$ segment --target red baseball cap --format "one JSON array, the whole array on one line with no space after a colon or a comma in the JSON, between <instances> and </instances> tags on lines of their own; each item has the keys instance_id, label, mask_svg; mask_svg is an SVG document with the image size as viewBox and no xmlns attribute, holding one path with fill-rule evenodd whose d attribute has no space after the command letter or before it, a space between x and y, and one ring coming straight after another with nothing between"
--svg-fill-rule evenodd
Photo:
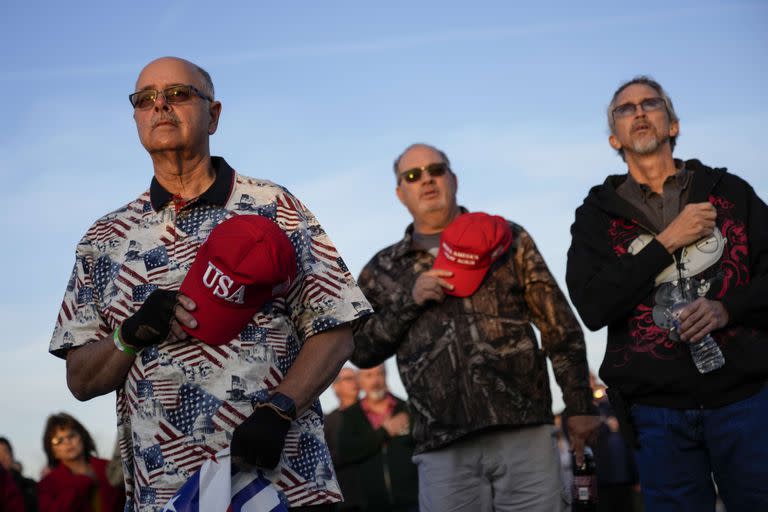
<instances>
[{"instance_id":1,"label":"red baseball cap","mask_svg":"<svg viewBox=\"0 0 768 512\"><path fill-rule=\"evenodd\" d=\"M444 293L460 297L470 297L479 287L492 263L506 252L512 241L512 231L508 223L504 218L480 212L460 214L442 231L439 250L433 268L453 271L453 277L443 278L454 286L453 290L444 289Z\"/></svg>"},{"instance_id":2,"label":"red baseball cap","mask_svg":"<svg viewBox=\"0 0 768 512\"><path fill-rule=\"evenodd\" d=\"M182 327L188 334L210 345L221 345L234 339L262 306L275 298L285 294L296 277L297 267L295 251L289 239L280 227L269 219L258 215L239 215L226 220L214 228L199 249L195 259L180 288L180 292L193 300L197 307L191 314L197 321L197 328Z\"/></svg>"}]
</instances>

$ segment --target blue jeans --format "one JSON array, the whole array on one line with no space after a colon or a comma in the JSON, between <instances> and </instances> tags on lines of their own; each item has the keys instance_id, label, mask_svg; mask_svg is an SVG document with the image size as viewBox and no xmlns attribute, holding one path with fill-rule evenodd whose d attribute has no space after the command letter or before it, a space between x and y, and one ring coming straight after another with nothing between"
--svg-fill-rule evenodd
<instances>
[{"instance_id":1,"label":"blue jeans","mask_svg":"<svg viewBox=\"0 0 768 512\"><path fill-rule=\"evenodd\" d=\"M687 511L708 512L715 511L715 483L728 512L747 512L768 511L768 386L764 386L760 392L744 400L715 409L680 410L634 404L631 409L640 447L636 454L646 512Z\"/></svg>"}]
</instances>

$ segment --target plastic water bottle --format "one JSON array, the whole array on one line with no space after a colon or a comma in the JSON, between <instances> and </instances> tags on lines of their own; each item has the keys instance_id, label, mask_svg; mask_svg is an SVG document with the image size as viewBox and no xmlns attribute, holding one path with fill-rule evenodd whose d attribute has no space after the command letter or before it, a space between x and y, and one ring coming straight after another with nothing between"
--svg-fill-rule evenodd
<instances>
[{"instance_id":1,"label":"plastic water bottle","mask_svg":"<svg viewBox=\"0 0 768 512\"><path fill-rule=\"evenodd\" d=\"M720 368L725 364L725 360L721 350L711 335L707 334L706 336L696 343L688 343L692 358L697 369L702 374L710 372ZM680 327L678 318L679 312L689 302L678 302L672 308L672 314L675 328L679 333Z\"/></svg>"},{"instance_id":2,"label":"plastic water bottle","mask_svg":"<svg viewBox=\"0 0 768 512\"><path fill-rule=\"evenodd\" d=\"M690 351L694 362L697 368L700 373L708 373L722 367L725 363L724 357L718 345L711 335L707 334L703 339L696 343L689 343Z\"/></svg>"},{"instance_id":3,"label":"plastic water bottle","mask_svg":"<svg viewBox=\"0 0 768 512\"><path fill-rule=\"evenodd\" d=\"M592 452L589 447L585 447L583 464L576 465L575 454L572 455L573 459L572 463L573 473L572 502L572 512L592 512L597 510L597 504L598 503L596 465Z\"/></svg>"}]
</instances>

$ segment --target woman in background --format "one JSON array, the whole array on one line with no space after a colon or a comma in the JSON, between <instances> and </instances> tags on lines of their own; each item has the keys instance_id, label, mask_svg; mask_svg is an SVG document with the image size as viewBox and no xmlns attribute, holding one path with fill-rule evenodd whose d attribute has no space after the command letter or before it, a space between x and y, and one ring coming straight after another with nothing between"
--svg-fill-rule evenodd
<instances>
[{"instance_id":1,"label":"woman in background","mask_svg":"<svg viewBox=\"0 0 768 512\"><path fill-rule=\"evenodd\" d=\"M50 470L38 484L38 495L40 512L117 512L123 509L124 496L120 490L112 486L107 480L106 469L108 461L96 457L95 445L88 431L73 417L65 413L59 413L48 417L43 437L43 447L46 454Z\"/></svg>"}]
</instances>

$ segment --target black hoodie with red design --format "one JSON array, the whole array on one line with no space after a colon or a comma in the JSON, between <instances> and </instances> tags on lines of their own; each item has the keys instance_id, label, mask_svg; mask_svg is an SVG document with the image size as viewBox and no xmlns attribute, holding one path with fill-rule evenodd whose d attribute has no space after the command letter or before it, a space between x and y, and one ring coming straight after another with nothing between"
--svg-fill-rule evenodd
<instances>
[{"instance_id":1,"label":"black hoodie with red design","mask_svg":"<svg viewBox=\"0 0 768 512\"><path fill-rule=\"evenodd\" d=\"M642 213L617 194L616 189L628 175L609 176L603 184L592 188L584 202L576 211L568 257L566 280L571 299L586 326L593 330L608 326L607 348L599 376L631 401L648 405L676 408L719 407L745 398L758 391L768 380L768 207L747 182L723 169L712 169L695 160L688 160L684 165L694 171L688 199L689 204L708 201L717 209L716 231L723 236L709 237L671 256L656 238L651 224ZM678 341L664 320L673 296L681 286L684 282L695 295L722 301L729 314L729 325L712 333L723 353L726 363L721 369L701 375L694 365L687 345Z\"/></svg>"}]
</instances>

